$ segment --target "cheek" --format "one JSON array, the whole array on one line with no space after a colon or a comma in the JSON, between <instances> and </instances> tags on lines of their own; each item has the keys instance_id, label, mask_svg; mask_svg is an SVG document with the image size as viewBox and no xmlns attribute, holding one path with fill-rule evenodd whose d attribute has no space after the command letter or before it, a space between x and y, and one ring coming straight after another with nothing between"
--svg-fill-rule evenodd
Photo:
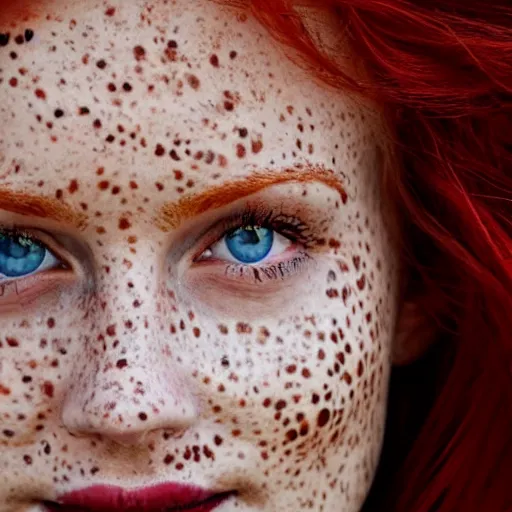
<instances>
[{"instance_id":1,"label":"cheek","mask_svg":"<svg viewBox=\"0 0 512 512\"><path fill-rule=\"evenodd\" d=\"M51 429L59 412L59 404L63 401L70 375L73 371L83 343L81 332L87 329L83 319L86 309L76 290L71 293L66 291L56 294L51 293L44 296L44 314L34 303L20 310L18 306L14 315L2 315L0 321L0 441L12 446L22 446L30 444L38 437L44 436L46 431Z\"/></svg>"},{"instance_id":2,"label":"cheek","mask_svg":"<svg viewBox=\"0 0 512 512\"><path fill-rule=\"evenodd\" d=\"M217 370L198 375L208 398L207 416L212 417L229 432L227 445L238 444L243 440L257 447L260 461L267 476L279 469L289 476L324 465L324 470L358 459L364 459L366 472L360 479L368 484L378 457L384 420L391 340L394 297L394 274L383 243L373 255L369 244L363 242L348 250L349 257L339 252L315 279L318 284L311 292L308 302L297 303L297 314L272 320L272 324L241 322L217 326L221 335L214 344L219 349Z\"/></svg>"}]
</instances>

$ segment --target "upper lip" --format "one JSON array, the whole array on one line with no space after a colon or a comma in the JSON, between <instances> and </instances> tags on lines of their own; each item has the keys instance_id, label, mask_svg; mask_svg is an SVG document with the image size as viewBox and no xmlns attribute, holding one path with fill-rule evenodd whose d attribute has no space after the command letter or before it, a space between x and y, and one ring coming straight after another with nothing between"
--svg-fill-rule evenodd
<instances>
[{"instance_id":1,"label":"upper lip","mask_svg":"<svg viewBox=\"0 0 512 512\"><path fill-rule=\"evenodd\" d=\"M194 486L172 483L158 485L134 490L128 490L118 487L99 485L67 493L58 497L56 501L47 503L53 511L61 508L63 512L72 508L92 512L157 512L179 510L193 510L200 507L206 511L212 510L234 492L219 492L207 490Z\"/></svg>"}]
</instances>

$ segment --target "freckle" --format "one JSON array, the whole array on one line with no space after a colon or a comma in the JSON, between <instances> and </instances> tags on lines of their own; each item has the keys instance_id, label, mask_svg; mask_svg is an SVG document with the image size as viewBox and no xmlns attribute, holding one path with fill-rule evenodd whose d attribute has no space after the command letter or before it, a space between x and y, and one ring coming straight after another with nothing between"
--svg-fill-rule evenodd
<instances>
[{"instance_id":1,"label":"freckle","mask_svg":"<svg viewBox=\"0 0 512 512\"><path fill-rule=\"evenodd\" d=\"M311 377L311 373L309 369L305 368L304 367L301 373L304 378L309 378Z\"/></svg>"},{"instance_id":2,"label":"freckle","mask_svg":"<svg viewBox=\"0 0 512 512\"><path fill-rule=\"evenodd\" d=\"M236 149L236 154L238 158L242 158L245 157L246 153L246 150L243 144L237 144Z\"/></svg>"},{"instance_id":3,"label":"freckle","mask_svg":"<svg viewBox=\"0 0 512 512\"><path fill-rule=\"evenodd\" d=\"M217 55L216 54L212 54L214 55L211 55L209 61L210 59L210 64L214 67L219 67L219 60Z\"/></svg>"},{"instance_id":4,"label":"freckle","mask_svg":"<svg viewBox=\"0 0 512 512\"><path fill-rule=\"evenodd\" d=\"M4 47L8 45L10 37L10 34L8 33L0 33L0 47Z\"/></svg>"},{"instance_id":5,"label":"freckle","mask_svg":"<svg viewBox=\"0 0 512 512\"><path fill-rule=\"evenodd\" d=\"M218 164L221 168L225 168L226 167L228 162L227 158L223 155L219 154L221 155L218 155Z\"/></svg>"},{"instance_id":6,"label":"freckle","mask_svg":"<svg viewBox=\"0 0 512 512\"><path fill-rule=\"evenodd\" d=\"M54 385L49 381L44 381L42 385L42 390L45 395L51 398L54 396Z\"/></svg>"},{"instance_id":7,"label":"freckle","mask_svg":"<svg viewBox=\"0 0 512 512\"><path fill-rule=\"evenodd\" d=\"M134 56L137 61L140 61L144 59L146 54L146 52L143 46L139 45L138 45L134 47L133 52Z\"/></svg>"},{"instance_id":8,"label":"freckle","mask_svg":"<svg viewBox=\"0 0 512 512\"><path fill-rule=\"evenodd\" d=\"M190 87L195 90L199 89L200 85L200 81L195 75L189 74L186 76L187 80L187 81Z\"/></svg>"},{"instance_id":9,"label":"freckle","mask_svg":"<svg viewBox=\"0 0 512 512\"><path fill-rule=\"evenodd\" d=\"M252 328L249 324L242 322L238 322L236 326L236 329L237 333L241 334L246 333L250 333L252 332Z\"/></svg>"},{"instance_id":10,"label":"freckle","mask_svg":"<svg viewBox=\"0 0 512 512\"><path fill-rule=\"evenodd\" d=\"M131 223L130 222L127 218L123 217L121 218L120 219L118 225L119 229L124 230L128 229L131 227Z\"/></svg>"},{"instance_id":11,"label":"freckle","mask_svg":"<svg viewBox=\"0 0 512 512\"><path fill-rule=\"evenodd\" d=\"M346 371L343 375L343 379L349 386L352 382L352 378L351 375L347 372Z\"/></svg>"},{"instance_id":12,"label":"freckle","mask_svg":"<svg viewBox=\"0 0 512 512\"><path fill-rule=\"evenodd\" d=\"M307 421L305 419L301 424L299 431L300 436L304 437L305 436L308 434L309 430L309 425Z\"/></svg>"},{"instance_id":13,"label":"freckle","mask_svg":"<svg viewBox=\"0 0 512 512\"><path fill-rule=\"evenodd\" d=\"M317 425L320 427L324 427L328 422L330 418L330 412L328 409L324 408L325 409L322 409L318 415L317 420Z\"/></svg>"},{"instance_id":14,"label":"freckle","mask_svg":"<svg viewBox=\"0 0 512 512\"><path fill-rule=\"evenodd\" d=\"M121 369L125 368L128 364L126 359L119 359L116 363L116 367L119 369Z\"/></svg>"},{"instance_id":15,"label":"freckle","mask_svg":"<svg viewBox=\"0 0 512 512\"><path fill-rule=\"evenodd\" d=\"M278 412L286 407L286 401L282 400L277 400L279 401L275 404L275 408Z\"/></svg>"},{"instance_id":16,"label":"freckle","mask_svg":"<svg viewBox=\"0 0 512 512\"><path fill-rule=\"evenodd\" d=\"M288 441L292 442L297 439L298 435L297 431L295 429L291 429L293 430L289 430L286 434L286 437Z\"/></svg>"},{"instance_id":17,"label":"freckle","mask_svg":"<svg viewBox=\"0 0 512 512\"><path fill-rule=\"evenodd\" d=\"M252 152L255 154L259 153L262 150L263 146L263 145L262 141L258 140L256 141L252 141L251 146Z\"/></svg>"},{"instance_id":18,"label":"freckle","mask_svg":"<svg viewBox=\"0 0 512 512\"><path fill-rule=\"evenodd\" d=\"M45 100L46 98L46 94L44 90L43 89L37 88L35 91L35 96L40 99Z\"/></svg>"}]
</instances>

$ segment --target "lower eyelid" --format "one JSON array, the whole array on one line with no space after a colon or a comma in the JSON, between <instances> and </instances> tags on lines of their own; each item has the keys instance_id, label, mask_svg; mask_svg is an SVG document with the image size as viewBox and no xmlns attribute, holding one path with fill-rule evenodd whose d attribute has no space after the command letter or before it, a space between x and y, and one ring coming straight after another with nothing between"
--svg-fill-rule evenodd
<instances>
[{"instance_id":1,"label":"lower eyelid","mask_svg":"<svg viewBox=\"0 0 512 512\"><path fill-rule=\"evenodd\" d=\"M44 295L75 281L75 277L72 272L60 270L46 270L48 271L22 278L0 282L0 313L4 313L20 307L25 307L31 304L35 301L44 297Z\"/></svg>"},{"instance_id":2,"label":"lower eyelid","mask_svg":"<svg viewBox=\"0 0 512 512\"><path fill-rule=\"evenodd\" d=\"M278 283L291 279L304 271L310 263L314 261L312 257L307 253L303 251L295 252L294 257L284 260L280 260L251 265L233 263L220 260L208 260L197 263L197 269L209 273L212 279L220 280L221 285L224 280L235 284L237 283L255 285L269 283Z\"/></svg>"}]
</instances>

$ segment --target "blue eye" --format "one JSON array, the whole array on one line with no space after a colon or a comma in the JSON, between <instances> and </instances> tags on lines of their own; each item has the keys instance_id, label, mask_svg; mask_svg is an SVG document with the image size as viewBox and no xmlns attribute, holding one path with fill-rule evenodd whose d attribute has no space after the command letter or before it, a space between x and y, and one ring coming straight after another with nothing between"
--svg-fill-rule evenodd
<instances>
[{"instance_id":1,"label":"blue eye","mask_svg":"<svg viewBox=\"0 0 512 512\"><path fill-rule=\"evenodd\" d=\"M256 263L264 259L270 252L272 248L274 240L274 234L273 230L267 228L261 227L246 226L237 229L233 232L227 235L225 243L232 256L241 262L247 264Z\"/></svg>"},{"instance_id":2,"label":"blue eye","mask_svg":"<svg viewBox=\"0 0 512 512\"><path fill-rule=\"evenodd\" d=\"M205 252L202 256L208 258L213 257L213 258L230 262L248 265L256 265L274 256L278 256L285 252L292 245L292 241L273 229L256 225L245 225L228 232Z\"/></svg>"},{"instance_id":3,"label":"blue eye","mask_svg":"<svg viewBox=\"0 0 512 512\"><path fill-rule=\"evenodd\" d=\"M21 234L11 233L5 231L0 234L0 274L9 278L14 278L25 277L37 271L45 270L49 268L57 266L60 262L42 243L30 237Z\"/></svg>"}]
</instances>

